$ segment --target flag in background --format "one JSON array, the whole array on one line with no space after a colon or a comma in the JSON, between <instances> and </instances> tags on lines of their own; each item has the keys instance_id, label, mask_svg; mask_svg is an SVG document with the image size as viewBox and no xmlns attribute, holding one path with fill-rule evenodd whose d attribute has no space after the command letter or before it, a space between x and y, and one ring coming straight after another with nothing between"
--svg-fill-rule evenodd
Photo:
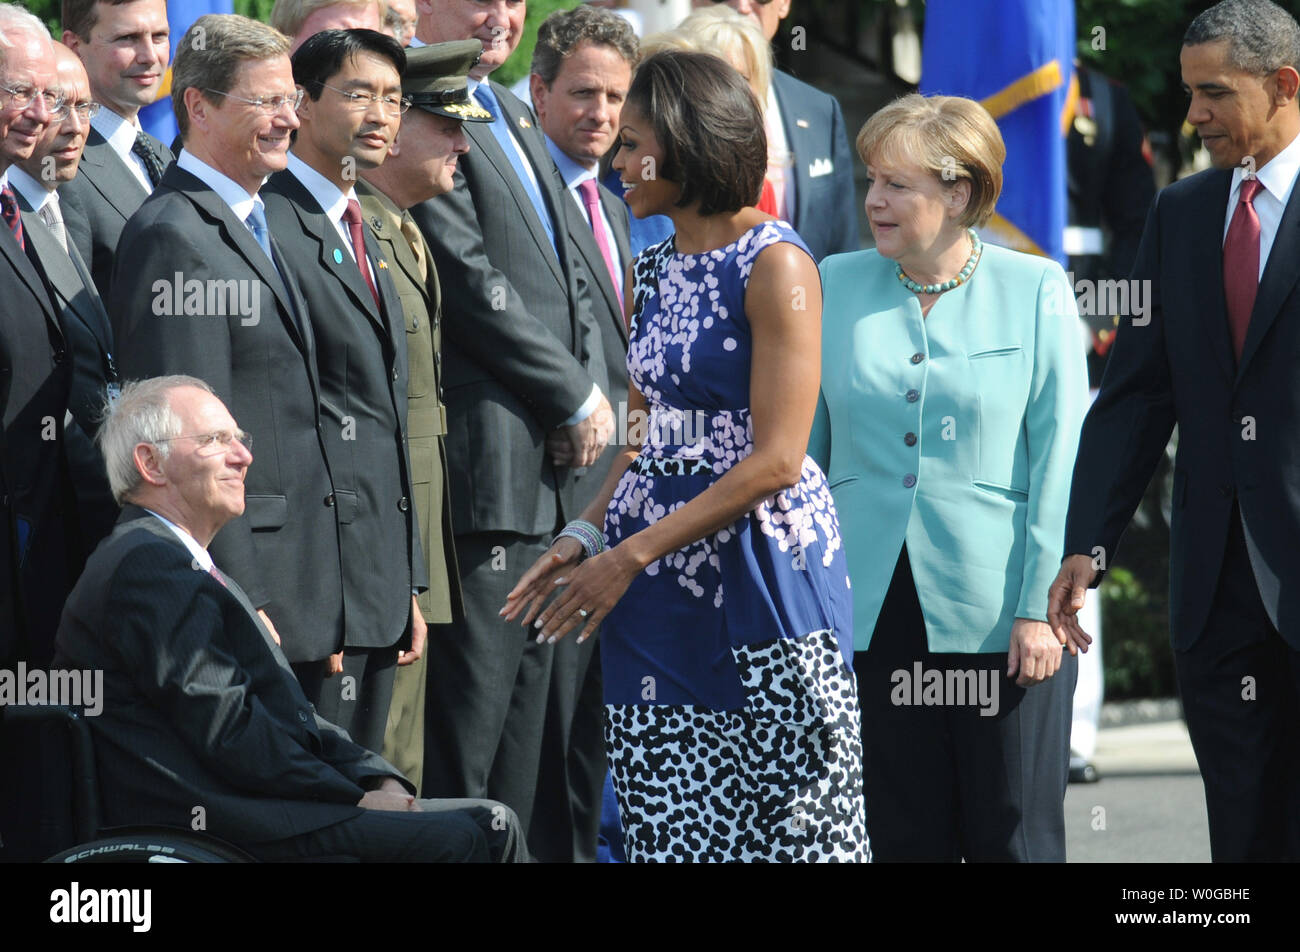
<instances>
[{"instance_id":1,"label":"flag in background","mask_svg":"<svg viewBox=\"0 0 1300 952\"><path fill-rule=\"evenodd\" d=\"M177 47L188 28L201 16L208 13L221 13L228 14L233 12L233 0L169 0L167 7L171 45L171 58L174 62ZM169 67L155 102L143 108L139 115L142 128L166 144L171 144L178 132L170 100L171 86L171 71Z\"/></svg>"},{"instance_id":2,"label":"flag in background","mask_svg":"<svg viewBox=\"0 0 1300 952\"><path fill-rule=\"evenodd\" d=\"M1007 148L1003 187L994 217L984 230L984 237L1011 248L1052 257L1064 265L1063 235L1067 220L1066 122L1072 96L1077 99L1077 84L1073 76L1075 24L1073 0L927 0L920 87L921 93L965 96L979 101L997 121Z\"/></svg>"}]
</instances>

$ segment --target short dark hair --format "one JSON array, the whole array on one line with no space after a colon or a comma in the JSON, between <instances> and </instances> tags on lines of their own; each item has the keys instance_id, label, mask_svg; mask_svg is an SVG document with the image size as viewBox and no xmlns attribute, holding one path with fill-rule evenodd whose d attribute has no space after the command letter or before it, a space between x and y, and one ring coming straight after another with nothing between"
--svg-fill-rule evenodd
<instances>
[{"instance_id":1,"label":"short dark hair","mask_svg":"<svg viewBox=\"0 0 1300 952\"><path fill-rule=\"evenodd\" d=\"M1228 63L1232 68L1258 76L1267 75L1286 65L1300 71L1300 25L1288 12L1269 0L1223 0L1196 17L1188 27L1183 40L1184 47L1224 40L1228 42Z\"/></svg>"},{"instance_id":2,"label":"short dark hair","mask_svg":"<svg viewBox=\"0 0 1300 952\"><path fill-rule=\"evenodd\" d=\"M62 28L75 34L83 41L89 40L90 32L98 21L98 15L95 9L97 2L109 6L125 5L136 0L62 0L60 18Z\"/></svg>"},{"instance_id":3,"label":"short dark hair","mask_svg":"<svg viewBox=\"0 0 1300 952\"><path fill-rule=\"evenodd\" d=\"M724 60L711 54L668 49L650 56L637 68L625 103L647 119L665 156L658 175L683 187L677 206L685 208L698 201L701 216L736 211L759 201L768 164L768 148L762 111L744 77Z\"/></svg>"},{"instance_id":4,"label":"short dark hair","mask_svg":"<svg viewBox=\"0 0 1300 952\"><path fill-rule=\"evenodd\" d=\"M636 34L626 19L610 11L583 5L570 10L557 11L546 18L539 28L530 71L539 75L546 87L551 87L561 68L563 61L584 42L612 47L631 67L637 63L639 46Z\"/></svg>"},{"instance_id":5,"label":"short dark hair","mask_svg":"<svg viewBox=\"0 0 1300 952\"><path fill-rule=\"evenodd\" d=\"M351 29L347 30L327 30L312 35L293 53L291 60L294 80L313 101L320 99L324 83L341 70L346 62L361 53L373 53L390 61L400 76L406 69L406 52L393 37L370 29Z\"/></svg>"}]
</instances>

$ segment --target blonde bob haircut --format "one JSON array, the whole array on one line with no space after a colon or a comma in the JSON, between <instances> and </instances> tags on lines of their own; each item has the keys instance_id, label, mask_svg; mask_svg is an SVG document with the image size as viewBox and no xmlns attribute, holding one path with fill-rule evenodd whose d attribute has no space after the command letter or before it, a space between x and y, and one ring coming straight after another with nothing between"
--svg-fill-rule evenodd
<instances>
[{"instance_id":1,"label":"blonde bob haircut","mask_svg":"<svg viewBox=\"0 0 1300 952\"><path fill-rule=\"evenodd\" d=\"M945 187L952 187L960 180L970 181L971 194L960 223L962 227L982 227L992 217L1001 190L1006 147L996 123L983 107L971 99L953 96L909 94L895 100L873 114L857 135L856 148L865 165L878 161L900 166L919 166L934 174Z\"/></svg>"},{"instance_id":2,"label":"blonde bob haircut","mask_svg":"<svg viewBox=\"0 0 1300 952\"><path fill-rule=\"evenodd\" d=\"M762 110L766 110L773 66L771 47L761 29L753 18L738 13L726 4L695 9L672 30L656 34L642 42L641 51L643 58L665 49L676 49L713 54L725 60L742 74L751 86Z\"/></svg>"}]
</instances>

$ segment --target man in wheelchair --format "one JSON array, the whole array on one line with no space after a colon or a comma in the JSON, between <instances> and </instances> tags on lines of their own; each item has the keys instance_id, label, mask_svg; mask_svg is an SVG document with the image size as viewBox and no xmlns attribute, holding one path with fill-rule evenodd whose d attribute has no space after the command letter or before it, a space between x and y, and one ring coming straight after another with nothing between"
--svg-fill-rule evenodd
<instances>
[{"instance_id":1,"label":"man in wheelchair","mask_svg":"<svg viewBox=\"0 0 1300 952\"><path fill-rule=\"evenodd\" d=\"M109 411L99 436L115 498L124 508L114 531L94 552L67 603L57 635L56 668L103 670L103 712L89 721L95 740L103 820L106 826L163 825L207 831L266 861L348 856L363 861L525 861L528 856L514 811L491 800L417 800L408 781L380 756L352 742L343 730L315 715L274 638L239 585L215 567L206 547L224 524L244 513L244 479L252 459L250 440L206 383L193 377L170 376L127 384Z\"/></svg>"}]
</instances>

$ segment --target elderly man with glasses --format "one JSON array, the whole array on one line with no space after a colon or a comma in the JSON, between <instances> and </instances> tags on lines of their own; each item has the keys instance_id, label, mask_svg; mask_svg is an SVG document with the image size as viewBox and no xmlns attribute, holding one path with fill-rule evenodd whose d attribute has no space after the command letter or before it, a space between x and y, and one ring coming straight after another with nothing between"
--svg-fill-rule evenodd
<instances>
[{"instance_id":1,"label":"elderly man with glasses","mask_svg":"<svg viewBox=\"0 0 1300 952\"><path fill-rule=\"evenodd\" d=\"M210 549L225 571L241 585L273 635L277 630L289 662L322 662L342 643L344 618L338 524L353 518L355 495L336 491L326 453L313 327L300 291L268 230L260 189L265 177L284 168L302 94L294 85L286 38L265 25L234 15L205 15L195 22L178 48L171 94L183 143L181 154L123 231L109 303L123 378L186 373L204 378L236 416L259 437L259 466L249 475L245 510L216 535Z\"/></svg>"}]
</instances>

